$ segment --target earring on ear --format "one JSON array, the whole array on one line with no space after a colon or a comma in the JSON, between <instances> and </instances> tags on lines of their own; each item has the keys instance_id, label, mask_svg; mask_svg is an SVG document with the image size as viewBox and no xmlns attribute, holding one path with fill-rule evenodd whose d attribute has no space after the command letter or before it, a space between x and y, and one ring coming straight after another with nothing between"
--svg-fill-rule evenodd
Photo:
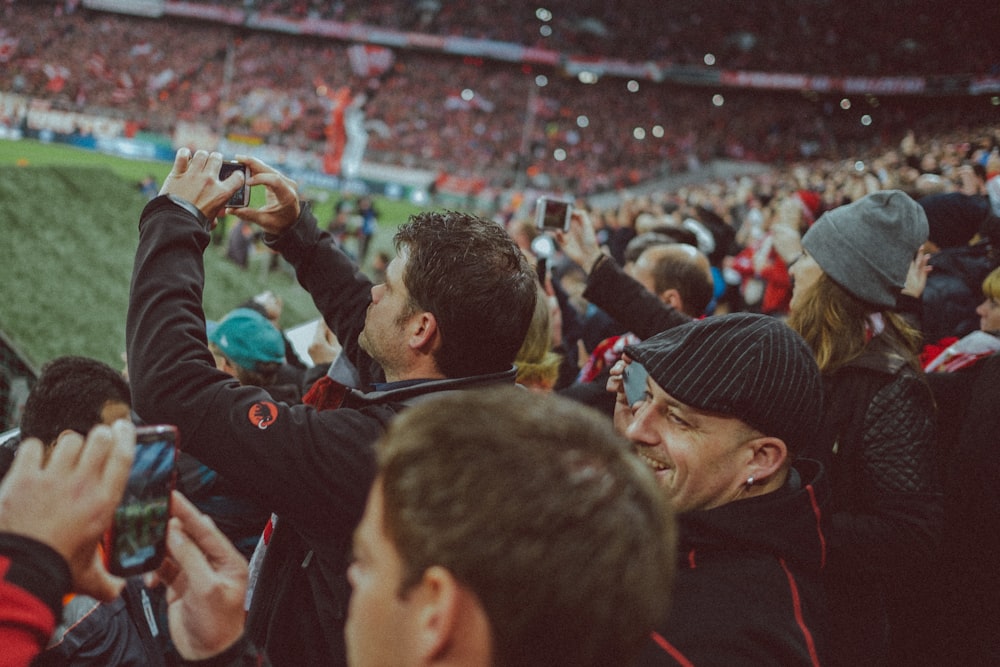
<instances>
[{"instance_id":1,"label":"earring on ear","mask_svg":"<svg viewBox=\"0 0 1000 667\"><path fill-rule=\"evenodd\" d=\"M755 480L753 476L749 476L746 481L745 483L746 491L749 492L754 484Z\"/></svg>"}]
</instances>

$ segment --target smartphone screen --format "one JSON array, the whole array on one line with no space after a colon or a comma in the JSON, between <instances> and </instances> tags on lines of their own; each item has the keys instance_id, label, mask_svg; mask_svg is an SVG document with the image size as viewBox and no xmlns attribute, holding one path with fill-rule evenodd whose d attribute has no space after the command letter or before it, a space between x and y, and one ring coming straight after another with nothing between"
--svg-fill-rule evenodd
<instances>
[{"instance_id":1,"label":"smartphone screen","mask_svg":"<svg viewBox=\"0 0 1000 667\"><path fill-rule=\"evenodd\" d=\"M170 515L170 495L175 485L178 433L176 427L165 425L138 427L136 431L136 452L124 495L114 515L111 528L105 539L105 551L109 572L121 576L129 576L153 570L159 567L165 555L167 523Z\"/></svg>"},{"instance_id":2,"label":"smartphone screen","mask_svg":"<svg viewBox=\"0 0 1000 667\"><path fill-rule=\"evenodd\" d=\"M536 207L536 223L539 228L546 229L557 229L568 230L571 207L571 202L543 197L538 200Z\"/></svg>"}]
</instances>

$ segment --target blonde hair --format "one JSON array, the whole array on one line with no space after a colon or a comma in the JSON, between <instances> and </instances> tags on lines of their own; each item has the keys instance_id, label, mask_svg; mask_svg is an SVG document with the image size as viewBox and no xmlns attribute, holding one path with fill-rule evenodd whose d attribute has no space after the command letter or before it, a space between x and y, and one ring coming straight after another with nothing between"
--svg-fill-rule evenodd
<instances>
[{"instance_id":1,"label":"blonde hair","mask_svg":"<svg viewBox=\"0 0 1000 667\"><path fill-rule=\"evenodd\" d=\"M990 272L984 279L982 283L982 291L985 298L1000 300L1000 266Z\"/></svg>"},{"instance_id":2,"label":"blonde hair","mask_svg":"<svg viewBox=\"0 0 1000 667\"><path fill-rule=\"evenodd\" d=\"M789 315L788 324L803 337L813 352L821 372L829 374L861 355L868 342L868 323L873 307L854 296L823 273L804 296L802 304ZM921 343L921 334L900 315L890 311L883 311L882 315L885 325L882 335L893 339L907 354L909 364L919 369L918 351Z\"/></svg>"},{"instance_id":3,"label":"blonde hair","mask_svg":"<svg viewBox=\"0 0 1000 667\"><path fill-rule=\"evenodd\" d=\"M552 350L552 328L549 311L547 295L539 287L534 313L523 343L517 354L514 362L517 368L517 383L533 388L551 390L554 386L558 378L562 356Z\"/></svg>"}]
</instances>

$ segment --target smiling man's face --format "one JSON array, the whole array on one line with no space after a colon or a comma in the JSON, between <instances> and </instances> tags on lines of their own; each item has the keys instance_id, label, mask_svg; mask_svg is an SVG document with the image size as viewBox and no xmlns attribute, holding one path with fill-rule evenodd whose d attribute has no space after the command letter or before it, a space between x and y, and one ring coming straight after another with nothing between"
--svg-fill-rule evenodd
<instances>
[{"instance_id":1,"label":"smiling man's face","mask_svg":"<svg viewBox=\"0 0 1000 667\"><path fill-rule=\"evenodd\" d=\"M633 417L623 433L634 445L641 459L654 470L658 482L670 498L677 512L710 509L737 499L744 490L746 481L745 472L753 453L742 445L756 436L754 431L739 419L698 410L673 398L651 379L647 377L647 391L643 398L630 408Z\"/></svg>"}]
</instances>

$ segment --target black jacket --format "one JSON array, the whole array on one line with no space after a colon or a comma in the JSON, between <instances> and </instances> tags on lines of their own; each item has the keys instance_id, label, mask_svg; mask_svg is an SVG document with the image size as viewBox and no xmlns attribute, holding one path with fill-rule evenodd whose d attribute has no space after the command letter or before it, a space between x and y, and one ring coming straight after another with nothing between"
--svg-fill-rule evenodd
<instances>
[{"instance_id":1,"label":"black jacket","mask_svg":"<svg viewBox=\"0 0 1000 667\"><path fill-rule=\"evenodd\" d=\"M942 503L935 438L935 411L932 396L923 375L909 366L903 356L881 336L875 336L860 357L824 377L824 395L827 407L821 426L821 438L802 455L822 461L829 472L833 497L830 561L826 579L832 626L832 665L884 664L888 656L889 592L905 592L909 580L936 557L941 537Z\"/></svg>"},{"instance_id":2,"label":"black jacket","mask_svg":"<svg viewBox=\"0 0 1000 667\"><path fill-rule=\"evenodd\" d=\"M984 666L1000 665L1000 565L1000 448L998 444L1000 427L1000 354L994 354L956 372L927 374L928 379L939 408L938 440L945 474L945 517L941 555L927 570L917 590L922 599L911 618L913 633L910 643L902 648L899 665L926 666L950 664Z\"/></svg>"},{"instance_id":3,"label":"black jacket","mask_svg":"<svg viewBox=\"0 0 1000 667\"><path fill-rule=\"evenodd\" d=\"M99 665L106 667L160 667L181 662L173 651L169 638L164 588L147 589L139 577L130 577L121 595L110 602L102 603L90 597L77 595L64 606L60 623L46 649L32 663L33 667L86 667Z\"/></svg>"},{"instance_id":4,"label":"black jacket","mask_svg":"<svg viewBox=\"0 0 1000 667\"><path fill-rule=\"evenodd\" d=\"M614 319L622 331L631 331L642 340L692 320L690 316L666 304L623 271L619 265L610 256L604 256L596 262L589 275L583 297ZM574 383L557 391L560 395L590 406L609 416L613 416L615 396L605 390L609 373L605 370L594 381L583 383Z\"/></svg>"},{"instance_id":5,"label":"black jacket","mask_svg":"<svg viewBox=\"0 0 1000 667\"><path fill-rule=\"evenodd\" d=\"M826 614L821 572L826 560L827 519L825 510L829 502L829 488L819 463L802 459L795 464L788 483L776 492L730 503L710 510L689 512L679 515L678 568L667 622L650 638L638 666L667 665L728 666L821 665L826 648L825 626Z\"/></svg>"},{"instance_id":6,"label":"black jacket","mask_svg":"<svg viewBox=\"0 0 1000 667\"><path fill-rule=\"evenodd\" d=\"M514 384L515 369L489 376L427 382L396 391L369 393L351 390L342 409L319 412L309 406L278 403L261 388L242 386L217 368L206 344L204 315L200 301L204 280L203 254L210 237L193 216L163 196L147 204L140 221L140 237L133 274L127 326L128 355L135 411L146 421L171 423L180 427L182 448L258 499L279 517L255 590L248 620L248 639L265 650L275 665L340 665L345 664L344 627L349 589L345 574L352 533L360 519L375 472L373 445L393 416L408 403L434 392L496 384ZM356 343L370 299L371 283L336 246L330 234L320 231L306 206L299 220L282 236L267 241L289 261L365 383L379 378L379 370Z\"/></svg>"}]
</instances>

